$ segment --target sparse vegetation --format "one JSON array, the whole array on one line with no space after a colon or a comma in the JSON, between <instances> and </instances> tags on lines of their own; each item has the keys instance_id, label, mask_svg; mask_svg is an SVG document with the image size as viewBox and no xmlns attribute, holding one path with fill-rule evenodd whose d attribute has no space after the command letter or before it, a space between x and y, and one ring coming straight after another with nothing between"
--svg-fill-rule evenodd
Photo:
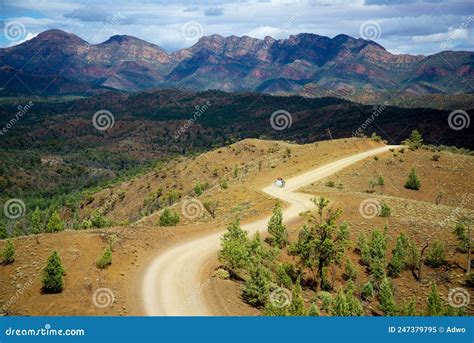
<instances>
[{"instance_id":1,"label":"sparse vegetation","mask_svg":"<svg viewBox=\"0 0 474 343\"><path fill-rule=\"evenodd\" d=\"M159 219L159 225L162 226L175 226L179 223L180 219L180 217L178 213L168 208L165 208L162 213Z\"/></svg>"},{"instance_id":2,"label":"sparse vegetation","mask_svg":"<svg viewBox=\"0 0 474 343\"><path fill-rule=\"evenodd\" d=\"M391 215L391 210L390 206L385 203L382 203L380 207L380 211L379 216L382 217L390 217Z\"/></svg>"},{"instance_id":3,"label":"sparse vegetation","mask_svg":"<svg viewBox=\"0 0 474 343\"><path fill-rule=\"evenodd\" d=\"M96 263L97 268L104 269L107 267L112 264L112 250L110 246L108 244L104 249L101 256L97 262Z\"/></svg>"}]
</instances>

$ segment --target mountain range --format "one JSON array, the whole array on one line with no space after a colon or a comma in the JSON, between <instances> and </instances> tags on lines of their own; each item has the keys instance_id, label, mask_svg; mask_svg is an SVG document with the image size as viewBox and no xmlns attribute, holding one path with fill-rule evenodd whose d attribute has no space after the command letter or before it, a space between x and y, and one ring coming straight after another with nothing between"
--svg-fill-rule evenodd
<instances>
[{"instance_id":1,"label":"mountain range","mask_svg":"<svg viewBox=\"0 0 474 343\"><path fill-rule=\"evenodd\" d=\"M473 93L474 75L474 53L465 51L444 51L430 56L416 55L395 55L373 41L355 38L342 34L332 38L305 33L278 40L268 37L262 40L245 36L241 37L212 35L202 37L191 47L170 53L158 46L132 36L122 35L113 36L99 44L90 44L76 35L59 30L48 30L29 40L16 46L0 49L0 95L25 94L32 95L63 95L67 94L90 95L112 90L129 92L157 88L172 88L196 90L216 89L229 92L255 91L281 95L296 94L308 97L333 96L365 102L375 99L385 99L434 94L450 94Z\"/></svg>"}]
</instances>

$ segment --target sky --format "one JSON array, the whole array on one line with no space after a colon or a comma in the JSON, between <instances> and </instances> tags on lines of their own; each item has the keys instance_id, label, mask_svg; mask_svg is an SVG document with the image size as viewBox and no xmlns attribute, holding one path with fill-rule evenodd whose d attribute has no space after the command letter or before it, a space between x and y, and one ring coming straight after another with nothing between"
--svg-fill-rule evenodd
<instances>
[{"instance_id":1,"label":"sky","mask_svg":"<svg viewBox=\"0 0 474 343\"><path fill-rule=\"evenodd\" d=\"M445 50L474 50L474 0L332 0L221 0L187 1L99 0L95 1L75 0L13 0L0 0L0 48L17 45L48 29L61 29L75 34L95 45L114 35L131 35L158 45L169 52L193 45L202 35L219 34L223 36L244 35L263 39L266 35L278 39L287 38L291 35L306 32L332 37L342 34L374 40L393 53L430 54Z\"/></svg>"}]
</instances>

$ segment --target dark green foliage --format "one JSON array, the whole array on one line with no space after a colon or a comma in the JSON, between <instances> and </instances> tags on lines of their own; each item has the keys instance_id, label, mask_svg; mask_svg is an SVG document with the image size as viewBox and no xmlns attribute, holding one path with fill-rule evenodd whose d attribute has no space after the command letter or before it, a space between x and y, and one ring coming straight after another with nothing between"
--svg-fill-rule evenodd
<instances>
[{"instance_id":1,"label":"dark green foliage","mask_svg":"<svg viewBox=\"0 0 474 343\"><path fill-rule=\"evenodd\" d=\"M110 246L108 244L104 249L101 256L97 262L96 261L96 266L101 269L105 269L108 266L112 264L112 250Z\"/></svg>"},{"instance_id":2,"label":"dark green foliage","mask_svg":"<svg viewBox=\"0 0 474 343\"><path fill-rule=\"evenodd\" d=\"M361 292L361 297L363 300L370 301L372 298L374 294L374 288L371 282L369 280L362 285Z\"/></svg>"},{"instance_id":3,"label":"dark green foliage","mask_svg":"<svg viewBox=\"0 0 474 343\"><path fill-rule=\"evenodd\" d=\"M285 247L288 243L288 233L285 226L283 225L283 221L281 204L278 201L273 208L273 213L268 223L268 227L267 228L268 232L271 236L271 243L280 248Z\"/></svg>"},{"instance_id":4,"label":"dark green foliage","mask_svg":"<svg viewBox=\"0 0 474 343\"><path fill-rule=\"evenodd\" d=\"M9 238L6 242L6 244L1 254L2 258L2 263L6 265L6 264L10 264L14 262L15 260L15 249L14 245L10 239Z\"/></svg>"},{"instance_id":5,"label":"dark green foliage","mask_svg":"<svg viewBox=\"0 0 474 343\"><path fill-rule=\"evenodd\" d=\"M284 264L278 264L276 271L276 280L278 285L282 287L290 289L292 286L292 280L291 278L288 274Z\"/></svg>"},{"instance_id":6,"label":"dark green foliage","mask_svg":"<svg viewBox=\"0 0 474 343\"><path fill-rule=\"evenodd\" d=\"M352 263L350 259L346 259L345 265L345 269L343 275L342 275L345 280L348 280L355 281L357 277L358 271L356 266Z\"/></svg>"},{"instance_id":7,"label":"dark green foliage","mask_svg":"<svg viewBox=\"0 0 474 343\"><path fill-rule=\"evenodd\" d=\"M470 272L470 273L466 275L466 285L469 287L474 287L474 272Z\"/></svg>"},{"instance_id":8,"label":"dark green foliage","mask_svg":"<svg viewBox=\"0 0 474 343\"><path fill-rule=\"evenodd\" d=\"M59 215L57 211L54 211L51 216L47 224L46 228L46 232L50 233L59 232L63 230L64 228L64 224Z\"/></svg>"},{"instance_id":9,"label":"dark green foliage","mask_svg":"<svg viewBox=\"0 0 474 343\"><path fill-rule=\"evenodd\" d=\"M382 203L381 206L379 216L382 217L390 217L391 215L391 208L386 203Z\"/></svg>"},{"instance_id":10,"label":"dark green foliage","mask_svg":"<svg viewBox=\"0 0 474 343\"><path fill-rule=\"evenodd\" d=\"M427 256L425 262L428 266L435 268L439 267L445 264L445 253L444 244L439 241L435 241L428 249Z\"/></svg>"},{"instance_id":11,"label":"dark green foliage","mask_svg":"<svg viewBox=\"0 0 474 343\"><path fill-rule=\"evenodd\" d=\"M8 238L9 235L8 234L6 227L2 225L0 225L0 239L4 239Z\"/></svg>"},{"instance_id":12,"label":"dark green foliage","mask_svg":"<svg viewBox=\"0 0 474 343\"><path fill-rule=\"evenodd\" d=\"M440 294L439 294L435 283L432 283L430 294L429 293L427 304L427 312L426 312L428 316L440 316L444 315L444 310L442 300Z\"/></svg>"},{"instance_id":13,"label":"dark green foliage","mask_svg":"<svg viewBox=\"0 0 474 343\"><path fill-rule=\"evenodd\" d=\"M44 231L44 227L42 219L42 213L39 208L40 207L36 207L35 211L32 214L30 223L32 231L33 234L37 234L42 232Z\"/></svg>"},{"instance_id":14,"label":"dark green foliage","mask_svg":"<svg viewBox=\"0 0 474 343\"><path fill-rule=\"evenodd\" d=\"M453 232L456 236L458 240L458 245L457 250L460 252L465 253L468 251L469 243L469 238L467 232L466 225L462 222L457 222L453 231Z\"/></svg>"},{"instance_id":15,"label":"dark green foliage","mask_svg":"<svg viewBox=\"0 0 474 343\"><path fill-rule=\"evenodd\" d=\"M175 226L179 223L180 219L180 217L178 213L168 208L165 208L161 215L159 219L159 225L162 226Z\"/></svg>"},{"instance_id":16,"label":"dark green foliage","mask_svg":"<svg viewBox=\"0 0 474 343\"><path fill-rule=\"evenodd\" d=\"M108 219L101 213L99 212L97 212L91 217L90 221L92 226L96 228L100 228L107 227L112 225L112 222ZM85 223L86 225L89 223Z\"/></svg>"},{"instance_id":17,"label":"dark green foliage","mask_svg":"<svg viewBox=\"0 0 474 343\"><path fill-rule=\"evenodd\" d=\"M379 296L379 305L381 310L385 315L389 316L393 316L397 315L398 310L395 301L393 293L393 287L391 282L388 278L384 278L380 285Z\"/></svg>"},{"instance_id":18,"label":"dark green foliage","mask_svg":"<svg viewBox=\"0 0 474 343\"><path fill-rule=\"evenodd\" d=\"M65 273L61 260L58 253L55 250L52 255L48 258L46 267L44 268L43 273L42 283L43 287L43 292L48 293L58 293L62 292L64 285L63 276Z\"/></svg>"},{"instance_id":19,"label":"dark green foliage","mask_svg":"<svg viewBox=\"0 0 474 343\"><path fill-rule=\"evenodd\" d=\"M270 289L271 273L263 265L259 264L252 268L250 272L250 277L246 281L243 289L242 296L245 301L251 305L256 307L260 307L264 306L269 296Z\"/></svg>"},{"instance_id":20,"label":"dark green foliage","mask_svg":"<svg viewBox=\"0 0 474 343\"><path fill-rule=\"evenodd\" d=\"M298 278L293 288L292 293L292 299L288 309L291 316L303 316L307 315L307 311L304 306L304 302L299 278Z\"/></svg>"},{"instance_id":21,"label":"dark green foliage","mask_svg":"<svg viewBox=\"0 0 474 343\"><path fill-rule=\"evenodd\" d=\"M247 235L247 231L241 229L239 220L237 219L227 227L227 231L221 238L221 249L219 253L219 260L223 265L231 274L231 275L239 277L239 274L249 265L250 261L249 251L247 247L249 242Z\"/></svg>"},{"instance_id":22,"label":"dark green foliage","mask_svg":"<svg viewBox=\"0 0 474 343\"><path fill-rule=\"evenodd\" d=\"M413 130L411 133L409 138L403 142L405 144L409 146L411 150L412 149L417 149L423 145L423 140L421 135L419 131L417 130Z\"/></svg>"},{"instance_id":23,"label":"dark green foliage","mask_svg":"<svg viewBox=\"0 0 474 343\"><path fill-rule=\"evenodd\" d=\"M392 257L388 266L388 272L391 277L397 277L406 267L406 259L409 241L405 234L401 233L397 239L396 244L392 252Z\"/></svg>"},{"instance_id":24,"label":"dark green foliage","mask_svg":"<svg viewBox=\"0 0 474 343\"><path fill-rule=\"evenodd\" d=\"M202 184L198 182L195 186L194 189L195 194L198 196L202 195L204 192L204 188Z\"/></svg>"},{"instance_id":25,"label":"dark green foliage","mask_svg":"<svg viewBox=\"0 0 474 343\"><path fill-rule=\"evenodd\" d=\"M414 168L412 168L412 169L405 184L405 188L412 190L419 190L421 184L419 179Z\"/></svg>"}]
</instances>

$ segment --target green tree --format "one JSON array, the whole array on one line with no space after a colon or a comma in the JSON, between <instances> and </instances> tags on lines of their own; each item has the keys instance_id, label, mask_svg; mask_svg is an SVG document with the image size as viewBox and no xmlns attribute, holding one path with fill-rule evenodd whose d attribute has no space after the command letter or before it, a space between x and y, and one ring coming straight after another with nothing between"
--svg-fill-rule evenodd
<instances>
[{"instance_id":1,"label":"green tree","mask_svg":"<svg viewBox=\"0 0 474 343\"><path fill-rule=\"evenodd\" d=\"M346 259L345 265L345 269L343 275L342 275L345 280L348 280L355 281L357 277L358 271L356 266L352 263L350 259Z\"/></svg>"},{"instance_id":2,"label":"green tree","mask_svg":"<svg viewBox=\"0 0 474 343\"><path fill-rule=\"evenodd\" d=\"M322 287L323 273L323 269L333 263L340 264L348 242L349 229L347 223L344 222L338 226L336 222L343 212L339 209L335 210L331 209L327 211L326 219L322 220L322 213L325 206L327 206L327 202L320 202L316 199L312 199L318 208L319 220L313 214L310 218L308 224L303 227L299 234L298 241L292 245L289 249L290 254L299 256L299 263L304 268L309 268L318 285L318 289Z\"/></svg>"},{"instance_id":3,"label":"green tree","mask_svg":"<svg viewBox=\"0 0 474 343\"><path fill-rule=\"evenodd\" d=\"M286 228L283 224L282 210L280 202L277 202L273 209L273 213L268 223L268 232L272 237L271 242L277 246L277 247L281 248L285 247L288 243L288 233Z\"/></svg>"},{"instance_id":4,"label":"green tree","mask_svg":"<svg viewBox=\"0 0 474 343\"><path fill-rule=\"evenodd\" d=\"M436 268L444 264L445 264L445 251L443 243L439 241L435 241L429 248L427 254L426 261L425 263L429 266Z\"/></svg>"},{"instance_id":5,"label":"green tree","mask_svg":"<svg viewBox=\"0 0 474 343\"><path fill-rule=\"evenodd\" d=\"M320 316L320 312L319 309L315 303L313 302L311 305L311 306L308 312L308 316Z\"/></svg>"},{"instance_id":6,"label":"green tree","mask_svg":"<svg viewBox=\"0 0 474 343\"><path fill-rule=\"evenodd\" d=\"M415 168L412 168L412 169L405 184L405 188L412 190L419 190L421 184L416 172Z\"/></svg>"},{"instance_id":7,"label":"green tree","mask_svg":"<svg viewBox=\"0 0 474 343\"><path fill-rule=\"evenodd\" d=\"M6 227L0 224L0 239L4 239L8 238L9 235L8 234Z\"/></svg>"},{"instance_id":8,"label":"green tree","mask_svg":"<svg viewBox=\"0 0 474 343\"><path fill-rule=\"evenodd\" d=\"M332 296L331 293L325 291L318 294L318 298L320 298L321 299L322 307L323 310L328 313L330 312L332 307L333 301L334 301Z\"/></svg>"},{"instance_id":9,"label":"green tree","mask_svg":"<svg viewBox=\"0 0 474 343\"><path fill-rule=\"evenodd\" d=\"M242 294L243 299L249 304L256 307L260 307L264 306L269 296L270 290L271 272L261 264L259 264L252 268L250 272L250 276L245 282Z\"/></svg>"},{"instance_id":10,"label":"green tree","mask_svg":"<svg viewBox=\"0 0 474 343\"><path fill-rule=\"evenodd\" d=\"M412 149L417 149L423 145L423 141L422 136L418 130L413 130L411 133L409 138L403 142L403 143L407 145Z\"/></svg>"},{"instance_id":11,"label":"green tree","mask_svg":"<svg viewBox=\"0 0 474 343\"><path fill-rule=\"evenodd\" d=\"M47 224L46 228L46 232L51 233L63 231L64 227L64 224L59 215L57 211L54 211L51 216Z\"/></svg>"},{"instance_id":12,"label":"green tree","mask_svg":"<svg viewBox=\"0 0 474 343\"><path fill-rule=\"evenodd\" d=\"M15 249L14 245L10 239L8 239L4 248L2 251L2 263L6 265L6 264L10 264L14 262L15 260Z\"/></svg>"},{"instance_id":13,"label":"green tree","mask_svg":"<svg viewBox=\"0 0 474 343\"><path fill-rule=\"evenodd\" d=\"M411 298L406 301L404 301L400 307L399 311L399 315L402 316L415 316L417 315L416 306L416 300L415 298Z\"/></svg>"},{"instance_id":14,"label":"green tree","mask_svg":"<svg viewBox=\"0 0 474 343\"><path fill-rule=\"evenodd\" d=\"M104 249L101 256L96 263L96 266L101 269L105 269L108 266L112 264L112 250L110 246L108 244Z\"/></svg>"},{"instance_id":15,"label":"green tree","mask_svg":"<svg viewBox=\"0 0 474 343\"><path fill-rule=\"evenodd\" d=\"M380 286L379 295L379 304L380 308L385 315L390 316L395 316L398 312L394 297L392 284L388 278L384 278Z\"/></svg>"},{"instance_id":16,"label":"green tree","mask_svg":"<svg viewBox=\"0 0 474 343\"><path fill-rule=\"evenodd\" d=\"M461 221L457 223L456 224L453 231L453 232L456 236L458 240L458 245L457 250L462 253L466 253L468 251L469 243L469 238L467 233L466 224Z\"/></svg>"},{"instance_id":17,"label":"green tree","mask_svg":"<svg viewBox=\"0 0 474 343\"><path fill-rule=\"evenodd\" d=\"M47 264L43 271L43 279L42 277L43 291L46 293L58 293L62 292L64 285L63 276L65 272L59 255L55 250L52 255L48 259Z\"/></svg>"},{"instance_id":18,"label":"green tree","mask_svg":"<svg viewBox=\"0 0 474 343\"><path fill-rule=\"evenodd\" d=\"M372 298L374 294L374 288L371 282L369 280L362 285L361 292L361 297L363 300L370 301Z\"/></svg>"},{"instance_id":19,"label":"green tree","mask_svg":"<svg viewBox=\"0 0 474 343\"><path fill-rule=\"evenodd\" d=\"M277 284L282 287L290 289L292 286L292 280L290 276L288 274L284 264L278 264L277 267L276 272L276 276Z\"/></svg>"},{"instance_id":20,"label":"green tree","mask_svg":"<svg viewBox=\"0 0 474 343\"><path fill-rule=\"evenodd\" d=\"M237 219L227 227L227 232L221 237L221 249L219 253L219 260L228 271L234 276L240 278L240 275L243 269L249 265L250 261L248 247L249 239L248 241L247 231L240 228L240 221Z\"/></svg>"},{"instance_id":21,"label":"green tree","mask_svg":"<svg viewBox=\"0 0 474 343\"><path fill-rule=\"evenodd\" d=\"M178 213L168 208L165 208L162 213L159 219L159 225L162 226L175 226L179 223L180 219L180 217Z\"/></svg>"},{"instance_id":22,"label":"green tree","mask_svg":"<svg viewBox=\"0 0 474 343\"><path fill-rule=\"evenodd\" d=\"M44 229L42 219L42 214L39 208L37 206L36 208L32 214L30 224L31 224L32 232L33 234L37 234L43 232Z\"/></svg>"},{"instance_id":23,"label":"green tree","mask_svg":"<svg viewBox=\"0 0 474 343\"><path fill-rule=\"evenodd\" d=\"M435 283L432 283L430 294L428 295L427 314L429 316L440 316L444 315L444 312L442 300L440 294L439 294Z\"/></svg>"},{"instance_id":24,"label":"green tree","mask_svg":"<svg viewBox=\"0 0 474 343\"><path fill-rule=\"evenodd\" d=\"M289 306L289 311L290 315L295 316L303 316L307 315L307 311L304 306L304 301L302 293L302 289L300 283L300 279L298 278L293 288L292 293L292 298L291 302Z\"/></svg>"},{"instance_id":25,"label":"green tree","mask_svg":"<svg viewBox=\"0 0 474 343\"><path fill-rule=\"evenodd\" d=\"M407 253L408 245L408 240L405 234L401 233L398 237L394 248L392 251L392 257L388 266L388 272L391 277L395 277L399 276L402 271L406 268L406 261L405 263Z\"/></svg>"}]
</instances>

